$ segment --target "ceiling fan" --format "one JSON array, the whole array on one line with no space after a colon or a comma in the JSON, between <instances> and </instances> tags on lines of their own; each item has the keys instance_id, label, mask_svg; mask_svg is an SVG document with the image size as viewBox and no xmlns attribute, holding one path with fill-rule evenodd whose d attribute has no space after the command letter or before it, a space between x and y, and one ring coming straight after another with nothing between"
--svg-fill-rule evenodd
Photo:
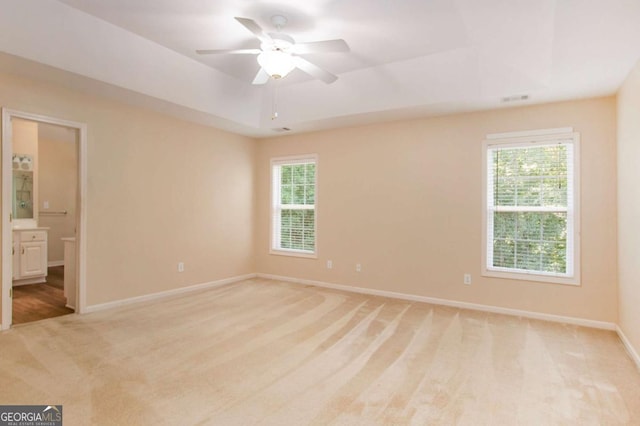
<instances>
[{"instance_id":1,"label":"ceiling fan","mask_svg":"<svg viewBox=\"0 0 640 426\"><path fill-rule=\"evenodd\" d=\"M253 19L234 17L237 21L257 37L261 42L260 49L233 49L211 50L195 50L199 54L248 54L257 55L257 61L261 68L253 80L253 84L258 85L267 83L270 78L277 79L285 77L288 73L297 68L318 79L328 84L332 83L337 80L337 76L310 62L299 55L315 53L347 52L351 49L343 39L328 40L302 43L296 43L292 37L279 31L288 23L286 17L279 15L274 15L270 20L279 32L273 33L266 33Z\"/></svg>"}]
</instances>

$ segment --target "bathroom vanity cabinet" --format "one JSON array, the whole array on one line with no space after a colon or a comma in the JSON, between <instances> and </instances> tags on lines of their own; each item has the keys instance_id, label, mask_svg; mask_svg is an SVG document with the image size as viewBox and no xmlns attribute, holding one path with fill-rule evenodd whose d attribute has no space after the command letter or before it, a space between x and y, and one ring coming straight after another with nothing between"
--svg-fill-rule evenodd
<instances>
[{"instance_id":1,"label":"bathroom vanity cabinet","mask_svg":"<svg viewBox=\"0 0 640 426\"><path fill-rule=\"evenodd\" d=\"M19 285L41 283L46 281L47 271L47 250L48 228L34 228L30 229L13 230L13 285Z\"/></svg>"}]
</instances>

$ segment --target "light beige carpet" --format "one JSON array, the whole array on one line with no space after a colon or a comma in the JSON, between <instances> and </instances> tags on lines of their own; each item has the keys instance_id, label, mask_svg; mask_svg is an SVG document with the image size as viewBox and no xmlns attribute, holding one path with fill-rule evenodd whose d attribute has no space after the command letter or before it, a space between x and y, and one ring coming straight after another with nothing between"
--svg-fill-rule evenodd
<instances>
[{"instance_id":1,"label":"light beige carpet","mask_svg":"<svg viewBox=\"0 0 640 426\"><path fill-rule=\"evenodd\" d=\"M0 334L0 404L63 404L64 425L111 424L123 425L264 424L289 425L319 424L510 425L595 425L640 424L640 375L615 334L611 332L348 293L265 280L252 280L168 300L80 316L72 315L14 328Z\"/></svg>"}]
</instances>

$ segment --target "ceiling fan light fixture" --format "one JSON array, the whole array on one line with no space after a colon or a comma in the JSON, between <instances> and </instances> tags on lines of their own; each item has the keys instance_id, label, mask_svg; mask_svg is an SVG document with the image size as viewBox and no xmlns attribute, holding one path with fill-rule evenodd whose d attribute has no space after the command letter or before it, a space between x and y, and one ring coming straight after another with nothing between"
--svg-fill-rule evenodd
<instances>
[{"instance_id":1,"label":"ceiling fan light fixture","mask_svg":"<svg viewBox=\"0 0 640 426\"><path fill-rule=\"evenodd\" d=\"M274 79L279 79L284 77L290 73L295 67L293 59L291 55L279 50L273 50L260 53L257 58L257 61L262 68Z\"/></svg>"}]
</instances>

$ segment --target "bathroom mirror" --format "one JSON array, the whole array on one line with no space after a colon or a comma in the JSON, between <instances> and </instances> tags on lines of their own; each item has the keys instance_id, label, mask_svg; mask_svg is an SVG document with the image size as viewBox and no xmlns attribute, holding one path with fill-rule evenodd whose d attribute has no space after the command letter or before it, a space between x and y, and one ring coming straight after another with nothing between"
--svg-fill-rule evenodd
<instances>
[{"instance_id":1,"label":"bathroom mirror","mask_svg":"<svg viewBox=\"0 0 640 426\"><path fill-rule=\"evenodd\" d=\"M34 219L33 206L33 171L15 170L14 168L13 173L13 215L15 219Z\"/></svg>"}]
</instances>

